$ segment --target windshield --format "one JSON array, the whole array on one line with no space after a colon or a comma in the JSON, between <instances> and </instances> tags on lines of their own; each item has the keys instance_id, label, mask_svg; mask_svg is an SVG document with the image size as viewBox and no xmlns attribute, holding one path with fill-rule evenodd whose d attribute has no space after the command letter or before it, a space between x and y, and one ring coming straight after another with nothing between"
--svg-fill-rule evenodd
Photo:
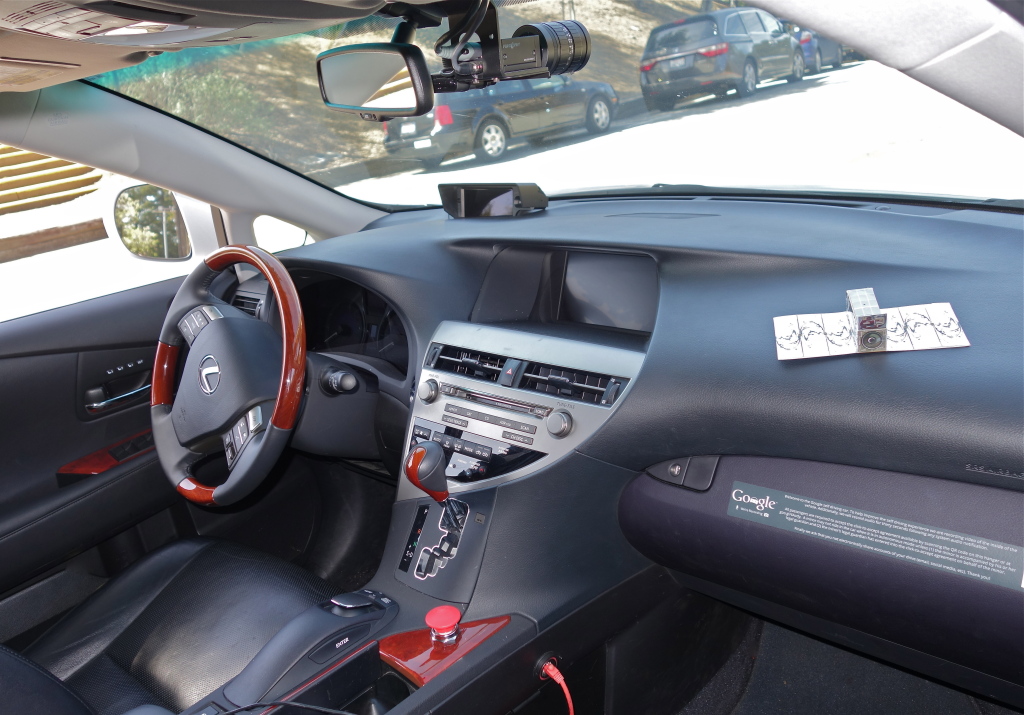
<instances>
[{"instance_id":1,"label":"windshield","mask_svg":"<svg viewBox=\"0 0 1024 715\"><path fill-rule=\"evenodd\" d=\"M574 18L587 26L593 37L593 56L582 72L545 79L505 81L483 90L439 95L429 115L376 123L325 108L317 84L315 57L325 50L347 44L389 41L396 22L374 17L302 35L236 46L188 49L151 58L140 65L92 78L93 82L198 125L356 199L387 205L437 205L439 182L533 182L550 195L662 184L746 188L1010 199L1024 199L1024 138L904 75L804 27L786 29L767 13L751 8L728 8L702 14L700 0L632 3L539 0L500 9L501 36L509 37L522 24ZM419 31L416 40L435 70L439 68L432 46L445 26Z\"/></svg>"}]
</instances>

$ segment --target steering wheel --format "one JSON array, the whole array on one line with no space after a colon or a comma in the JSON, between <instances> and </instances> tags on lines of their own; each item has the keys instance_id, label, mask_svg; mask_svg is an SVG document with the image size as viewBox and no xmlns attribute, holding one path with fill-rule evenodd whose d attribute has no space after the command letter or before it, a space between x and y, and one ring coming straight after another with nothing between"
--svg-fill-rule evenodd
<instances>
[{"instance_id":1,"label":"steering wheel","mask_svg":"<svg viewBox=\"0 0 1024 715\"><path fill-rule=\"evenodd\" d=\"M246 497L261 483L280 456L297 421L303 396L306 366L306 341L303 317L297 291L285 267L271 254L254 246L226 246L211 254L188 275L171 303L160 333L152 377L151 413L154 442L161 465L179 493L196 504L225 506ZM267 280L279 311L282 333L279 337L270 325L210 294L210 285L222 271L239 262L255 267ZM228 465L228 479L216 487L200 483L193 472L198 462L222 450ZM180 353L186 344L189 348L176 393L175 384Z\"/></svg>"}]
</instances>

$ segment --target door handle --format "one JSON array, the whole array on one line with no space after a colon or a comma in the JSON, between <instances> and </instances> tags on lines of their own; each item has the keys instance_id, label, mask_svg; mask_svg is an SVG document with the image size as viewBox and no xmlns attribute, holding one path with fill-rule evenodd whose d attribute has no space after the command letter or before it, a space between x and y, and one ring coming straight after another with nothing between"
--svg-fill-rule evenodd
<instances>
[{"instance_id":1,"label":"door handle","mask_svg":"<svg viewBox=\"0 0 1024 715\"><path fill-rule=\"evenodd\" d=\"M132 400L151 390L151 383L117 396L102 401L86 404L85 409L90 414L96 414L108 411L129 404Z\"/></svg>"}]
</instances>

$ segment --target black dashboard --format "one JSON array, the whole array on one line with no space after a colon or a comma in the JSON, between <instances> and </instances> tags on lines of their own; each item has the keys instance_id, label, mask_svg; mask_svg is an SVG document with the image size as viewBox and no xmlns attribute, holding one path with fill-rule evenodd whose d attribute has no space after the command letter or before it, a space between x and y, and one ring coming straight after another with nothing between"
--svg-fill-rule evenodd
<instances>
[{"instance_id":1,"label":"black dashboard","mask_svg":"<svg viewBox=\"0 0 1024 715\"><path fill-rule=\"evenodd\" d=\"M845 202L625 199L555 202L546 212L517 219L449 219L440 211L405 212L381 219L359 234L297 249L283 256L290 267L328 273L366 288L341 289L337 299L321 304L313 300L339 284L314 282L304 287L304 301L310 301L311 347L355 339L356 351L379 350L372 332L388 314L399 316L413 365L424 353L432 332L444 320L471 321L613 345L629 340L647 353L632 393L597 437L581 448L587 454L637 471L679 454L749 454L806 459L907 472L1016 489L1023 483L1021 322L1015 318L1024 298L1019 269L1023 257L1019 214ZM774 358L773 316L842 309L846 289L870 285L888 306L950 301L973 343L969 349L854 356L783 363ZM646 256L657 265L657 318L651 333L606 327L542 312L551 254L568 250ZM621 282L642 295L652 286L625 272Z\"/></svg>"},{"instance_id":2,"label":"black dashboard","mask_svg":"<svg viewBox=\"0 0 1024 715\"><path fill-rule=\"evenodd\" d=\"M1024 553L1024 325L1019 317L1024 300L1024 231L1019 213L852 201L743 200L719 198L555 200L546 211L517 218L451 219L438 210L396 213L346 237L302 247L281 255L300 288L312 352L336 356L376 375L378 442L389 442L393 469L413 439L438 439L460 466L449 483L486 512L495 492L506 522L496 516L486 547L507 555L457 585L455 568L428 589L407 574L409 587L450 600L470 599L478 613L516 593L520 611L537 619L551 618L548 594L598 592L626 577L639 555L673 569L696 590L942 679L1007 698L1006 683L1019 683L1020 642L1024 642L1024 591L1004 573L1002 585L929 562L922 566L793 533L764 534L759 524L732 518L733 501L748 485L894 521L999 544L1017 557ZM793 361L776 359L774 316L842 311L846 290L871 286L885 307L950 302L971 342L970 348L867 354ZM568 437L525 431L517 417L499 431L465 400L498 404L512 410L571 411L580 428ZM605 564L551 570L524 556L555 539L595 538L599 530ZM532 461L474 483L478 454L509 456L511 444L526 445ZM713 466L697 486L668 478L659 468L695 458ZM400 483L393 537L404 543L418 502ZM557 510L564 499L592 515L585 529ZM435 402L419 393L428 377L452 392ZM570 391L592 375L597 379L589 406ZM525 369L499 384L498 371ZM609 378L623 389L607 401ZM538 395L537 367L549 379ZM526 514L527 528L509 517ZM971 620L949 618L970 609Z\"/></svg>"}]
</instances>

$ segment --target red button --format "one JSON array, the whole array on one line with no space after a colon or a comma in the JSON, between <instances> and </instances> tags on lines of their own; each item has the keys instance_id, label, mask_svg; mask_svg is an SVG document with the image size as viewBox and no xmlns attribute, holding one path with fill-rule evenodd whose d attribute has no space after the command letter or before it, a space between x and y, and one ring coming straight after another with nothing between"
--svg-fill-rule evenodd
<instances>
[{"instance_id":1,"label":"red button","mask_svg":"<svg viewBox=\"0 0 1024 715\"><path fill-rule=\"evenodd\" d=\"M441 635L446 635L452 633L457 627L461 619L461 612L455 607L446 605L433 608L426 614L425 619L426 625L433 631Z\"/></svg>"}]
</instances>

